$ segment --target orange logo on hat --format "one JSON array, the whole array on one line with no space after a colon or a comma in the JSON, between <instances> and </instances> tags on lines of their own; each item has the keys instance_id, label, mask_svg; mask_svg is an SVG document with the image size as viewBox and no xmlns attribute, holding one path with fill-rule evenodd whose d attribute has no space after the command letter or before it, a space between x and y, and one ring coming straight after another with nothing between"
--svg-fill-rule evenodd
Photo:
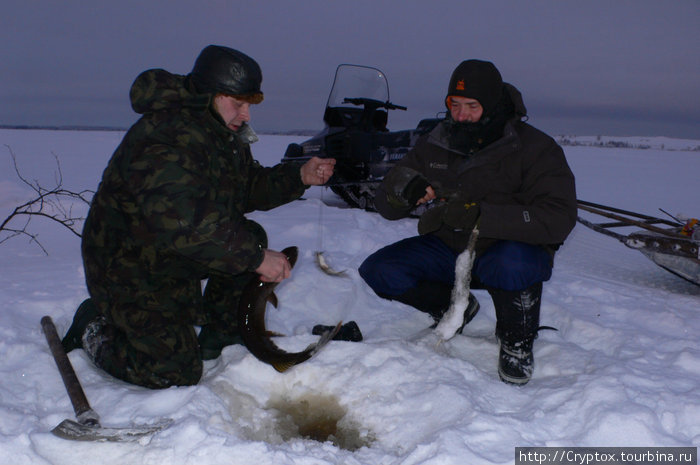
<instances>
[{"instance_id":1,"label":"orange logo on hat","mask_svg":"<svg viewBox=\"0 0 700 465\"><path fill-rule=\"evenodd\" d=\"M462 91L465 90L465 84L464 80L459 80L456 85L456 90Z\"/></svg>"}]
</instances>

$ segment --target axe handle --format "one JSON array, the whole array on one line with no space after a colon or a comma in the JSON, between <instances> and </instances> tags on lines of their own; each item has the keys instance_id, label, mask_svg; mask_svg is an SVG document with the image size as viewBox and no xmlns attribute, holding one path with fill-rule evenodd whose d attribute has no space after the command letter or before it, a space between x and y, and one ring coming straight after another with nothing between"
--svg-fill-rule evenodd
<instances>
[{"instance_id":1,"label":"axe handle","mask_svg":"<svg viewBox=\"0 0 700 465\"><path fill-rule=\"evenodd\" d=\"M62 378L75 412L78 421L82 424L91 426L95 425L99 425L99 417L91 408L78 379L69 359L63 348L52 319L48 316L44 316L41 320L41 325L54 359Z\"/></svg>"}]
</instances>

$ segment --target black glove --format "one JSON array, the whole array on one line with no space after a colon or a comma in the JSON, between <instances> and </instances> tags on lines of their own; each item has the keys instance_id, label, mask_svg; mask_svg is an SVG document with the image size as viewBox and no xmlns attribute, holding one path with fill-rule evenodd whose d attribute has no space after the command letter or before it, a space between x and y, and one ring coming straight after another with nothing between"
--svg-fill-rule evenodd
<instances>
[{"instance_id":1,"label":"black glove","mask_svg":"<svg viewBox=\"0 0 700 465\"><path fill-rule=\"evenodd\" d=\"M395 208L410 208L416 205L416 202L426 194L426 189L430 184L426 178L419 172L413 169L404 167L395 167L388 173L383 182L383 186L387 194L387 200L390 205Z\"/></svg>"},{"instance_id":2,"label":"black glove","mask_svg":"<svg viewBox=\"0 0 700 465\"><path fill-rule=\"evenodd\" d=\"M426 195L426 188L431 185L423 175L418 175L411 179L403 190L401 195L406 201L410 206L415 206L419 199L420 199Z\"/></svg>"},{"instance_id":3,"label":"black glove","mask_svg":"<svg viewBox=\"0 0 700 465\"><path fill-rule=\"evenodd\" d=\"M359 328L355 321L350 321L349 323L343 324L337 334L333 338L333 340L338 340L355 342L359 342L363 340L363 337ZM312 330L312 335L321 335L327 331L334 329L334 326L316 325Z\"/></svg>"},{"instance_id":4,"label":"black glove","mask_svg":"<svg viewBox=\"0 0 700 465\"><path fill-rule=\"evenodd\" d=\"M443 217L447 208L447 203L441 201L432 204L420 217L418 224L418 231L420 235L423 235L431 233L441 228L443 224Z\"/></svg>"},{"instance_id":5,"label":"black glove","mask_svg":"<svg viewBox=\"0 0 700 465\"><path fill-rule=\"evenodd\" d=\"M474 229L480 214L480 209L478 203L466 201L462 198L457 197L448 201L443 217L443 222L456 230L461 230L470 231Z\"/></svg>"}]
</instances>

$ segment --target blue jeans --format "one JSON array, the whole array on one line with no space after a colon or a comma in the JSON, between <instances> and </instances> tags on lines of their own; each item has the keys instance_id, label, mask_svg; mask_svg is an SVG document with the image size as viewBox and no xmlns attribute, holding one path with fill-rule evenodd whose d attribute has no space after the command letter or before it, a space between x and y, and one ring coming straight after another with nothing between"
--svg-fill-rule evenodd
<instances>
[{"instance_id":1,"label":"blue jeans","mask_svg":"<svg viewBox=\"0 0 700 465\"><path fill-rule=\"evenodd\" d=\"M399 296L422 281L440 282L453 286L455 278L456 253L435 236L429 234L407 238L383 248L369 256L359 268L360 275L378 295L391 296ZM475 286L515 291L525 289L534 284L550 279L552 271L552 257L542 246L513 241L499 241L490 247L476 259L472 269L472 277Z\"/></svg>"}]
</instances>

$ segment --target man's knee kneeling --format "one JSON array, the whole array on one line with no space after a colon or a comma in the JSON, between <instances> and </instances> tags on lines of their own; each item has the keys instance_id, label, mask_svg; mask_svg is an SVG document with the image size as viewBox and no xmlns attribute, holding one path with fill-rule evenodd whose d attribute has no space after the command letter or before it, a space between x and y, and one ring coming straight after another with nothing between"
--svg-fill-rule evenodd
<instances>
[{"instance_id":1,"label":"man's knee kneeling","mask_svg":"<svg viewBox=\"0 0 700 465\"><path fill-rule=\"evenodd\" d=\"M154 389L162 389L174 386L184 386L195 385L200 381L203 371L203 365L201 359L193 357L188 363L174 364L172 360L162 364L156 364L150 369L141 369L135 370L134 377L130 382Z\"/></svg>"}]
</instances>

